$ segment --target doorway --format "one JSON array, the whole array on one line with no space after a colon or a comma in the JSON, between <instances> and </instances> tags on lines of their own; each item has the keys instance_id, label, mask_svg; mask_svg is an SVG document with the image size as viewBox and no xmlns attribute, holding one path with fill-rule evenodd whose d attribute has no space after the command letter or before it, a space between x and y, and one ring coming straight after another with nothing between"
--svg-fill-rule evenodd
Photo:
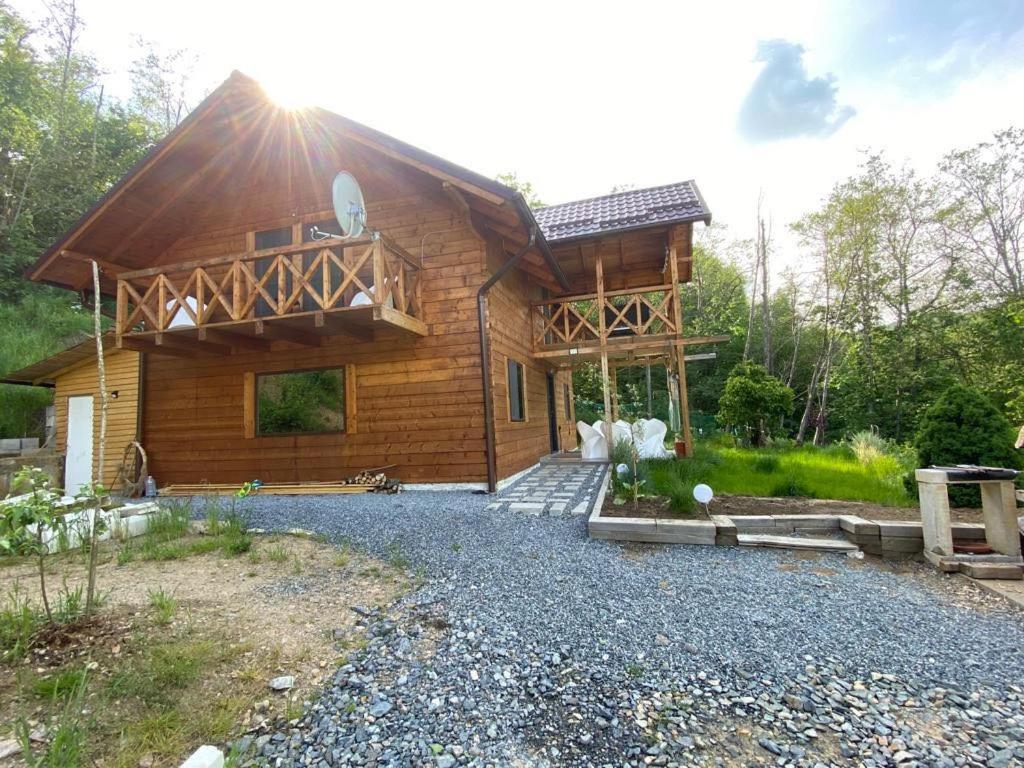
<instances>
[{"instance_id":1,"label":"doorway","mask_svg":"<svg viewBox=\"0 0 1024 768\"><path fill-rule=\"evenodd\" d=\"M557 453L559 450L559 440L557 419L556 402L555 374L552 372L547 372L547 397L550 449L551 453Z\"/></svg>"},{"instance_id":2,"label":"doorway","mask_svg":"<svg viewBox=\"0 0 1024 768\"><path fill-rule=\"evenodd\" d=\"M66 495L75 495L83 485L92 483L94 429L93 428L93 395L68 397L68 415L64 486Z\"/></svg>"}]
</instances>

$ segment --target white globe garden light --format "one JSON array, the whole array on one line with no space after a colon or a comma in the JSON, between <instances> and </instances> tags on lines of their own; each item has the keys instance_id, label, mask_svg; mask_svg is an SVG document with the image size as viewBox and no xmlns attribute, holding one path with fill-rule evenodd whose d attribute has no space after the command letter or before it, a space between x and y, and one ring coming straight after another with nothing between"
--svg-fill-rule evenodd
<instances>
[{"instance_id":1,"label":"white globe garden light","mask_svg":"<svg viewBox=\"0 0 1024 768\"><path fill-rule=\"evenodd\" d=\"M693 492L694 499L701 504L707 505L713 498L713 490L708 484L699 484L694 487Z\"/></svg>"},{"instance_id":2,"label":"white globe garden light","mask_svg":"<svg viewBox=\"0 0 1024 768\"><path fill-rule=\"evenodd\" d=\"M616 471L618 476L621 477L625 476L629 472L629 468L626 463L621 463L616 466Z\"/></svg>"}]
</instances>

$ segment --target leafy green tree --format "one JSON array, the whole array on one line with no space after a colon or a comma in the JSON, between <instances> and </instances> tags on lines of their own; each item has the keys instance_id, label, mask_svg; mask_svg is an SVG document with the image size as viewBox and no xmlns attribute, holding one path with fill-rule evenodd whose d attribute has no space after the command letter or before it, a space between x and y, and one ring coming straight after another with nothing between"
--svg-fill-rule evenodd
<instances>
[{"instance_id":1,"label":"leafy green tree","mask_svg":"<svg viewBox=\"0 0 1024 768\"><path fill-rule=\"evenodd\" d=\"M720 423L744 429L750 443L756 446L762 445L770 435L772 426L792 409L793 391L773 376L761 365L749 362L742 362L733 369L726 382L724 391L719 403L720 409L717 417Z\"/></svg>"},{"instance_id":2,"label":"leafy green tree","mask_svg":"<svg viewBox=\"0 0 1024 768\"><path fill-rule=\"evenodd\" d=\"M523 197L531 209L536 209L545 207L546 203L542 201L531 182L520 179L515 171L510 171L496 175L497 181L519 192Z\"/></svg>"},{"instance_id":3,"label":"leafy green tree","mask_svg":"<svg viewBox=\"0 0 1024 768\"><path fill-rule=\"evenodd\" d=\"M62 496L46 472L37 467L26 466L16 473L11 487L16 500L9 501L0 508L0 553L35 557L37 561L41 596L48 621L54 621L48 597L45 564L45 557L48 553L47 536L55 530L59 519L57 503Z\"/></svg>"}]
</instances>

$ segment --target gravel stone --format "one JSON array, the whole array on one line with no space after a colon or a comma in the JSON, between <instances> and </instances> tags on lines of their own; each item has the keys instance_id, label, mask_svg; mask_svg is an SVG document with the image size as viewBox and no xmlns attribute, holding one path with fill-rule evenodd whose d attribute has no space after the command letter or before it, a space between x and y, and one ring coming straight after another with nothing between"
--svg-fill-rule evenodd
<instances>
[{"instance_id":1,"label":"gravel stone","mask_svg":"<svg viewBox=\"0 0 1024 768\"><path fill-rule=\"evenodd\" d=\"M893 567L826 554L811 560L782 551L688 546L626 545L587 538L584 516L535 516L489 507L494 498L467 492L410 491L399 495L253 497L245 502L252 523L272 531L299 527L348 541L388 561L398 551L423 578L421 586L383 613L353 606L363 617L367 645L349 656L295 725L279 722L269 740L256 739L260 760L274 766L644 766L648 765L925 766L1011 766L1024 762L1024 623L1022 613L965 581L913 563ZM819 588L821 570L828 568L828 588ZM595 490L584 482L580 497Z\"/></svg>"}]
</instances>

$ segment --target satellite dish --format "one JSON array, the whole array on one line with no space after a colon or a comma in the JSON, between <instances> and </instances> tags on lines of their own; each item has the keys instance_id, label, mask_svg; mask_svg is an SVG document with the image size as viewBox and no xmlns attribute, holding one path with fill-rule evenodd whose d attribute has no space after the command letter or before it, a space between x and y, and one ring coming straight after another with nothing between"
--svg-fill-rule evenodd
<instances>
[{"instance_id":1,"label":"satellite dish","mask_svg":"<svg viewBox=\"0 0 1024 768\"><path fill-rule=\"evenodd\" d=\"M366 223L366 215L364 199L359 185L353 175L345 171L341 171L335 177L332 184L332 196L334 212L341 229L341 237L345 239L353 239L358 237L363 233Z\"/></svg>"}]
</instances>

